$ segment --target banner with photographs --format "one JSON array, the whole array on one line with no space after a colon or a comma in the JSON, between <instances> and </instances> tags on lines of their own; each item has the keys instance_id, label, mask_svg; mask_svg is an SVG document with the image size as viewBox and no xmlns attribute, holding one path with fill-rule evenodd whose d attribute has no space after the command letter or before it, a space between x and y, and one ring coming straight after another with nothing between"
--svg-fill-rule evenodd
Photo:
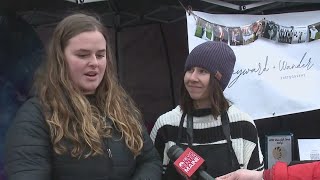
<instances>
[{"instance_id":1,"label":"banner with photographs","mask_svg":"<svg viewBox=\"0 0 320 180\"><path fill-rule=\"evenodd\" d=\"M320 11L267 15L239 15L211 14L200 12L193 12L194 15L187 15L188 38L189 52L196 46L207 41L222 41L228 43L235 52L237 59L233 75L225 91L226 96L238 107L249 114L255 119L260 119L313 110L320 109L320 98L319 94L320 84L320 58L319 53L320 42L319 27Z\"/></svg>"},{"instance_id":2,"label":"banner with photographs","mask_svg":"<svg viewBox=\"0 0 320 180\"><path fill-rule=\"evenodd\" d=\"M196 27L194 35L198 37L206 40L221 41L228 43L232 46L245 45L253 42L261 37L274 41L281 43L293 44L300 43L309 42L315 40L320 39L320 22L310 25L304 27L300 26L283 26L273 21L270 21L265 18L254 22L252 24L239 27L228 27L210 22L194 14L193 14L197 20L196 21Z\"/></svg>"}]
</instances>

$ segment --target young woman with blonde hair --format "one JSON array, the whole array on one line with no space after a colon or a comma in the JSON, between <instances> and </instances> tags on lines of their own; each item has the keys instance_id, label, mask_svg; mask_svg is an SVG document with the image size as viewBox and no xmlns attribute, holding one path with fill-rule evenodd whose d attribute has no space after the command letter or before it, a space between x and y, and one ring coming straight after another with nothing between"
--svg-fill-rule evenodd
<instances>
[{"instance_id":1,"label":"young woman with blonde hair","mask_svg":"<svg viewBox=\"0 0 320 180\"><path fill-rule=\"evenodd\" d=\"M149 136L143 125L141 114L117 80L115 73L110 45L105 28L95 17L83 14L75 14L67 17L60 22L53 33L52 39L48 51L46 64L35 85L36 96L28 100L19 110L7 135L5 170L10 180L30 179L35 180L62 180L73 179L80 180L88 179L123 180L132 179L141 180L150 179L155 180L161 178L161 162Z\"/></svg>"}]
</instances>

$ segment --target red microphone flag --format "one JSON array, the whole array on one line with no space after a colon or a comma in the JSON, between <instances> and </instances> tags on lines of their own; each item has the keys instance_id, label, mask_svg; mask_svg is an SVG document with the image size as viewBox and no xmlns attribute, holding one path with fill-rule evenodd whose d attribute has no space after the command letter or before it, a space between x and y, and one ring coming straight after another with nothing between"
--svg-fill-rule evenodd
<instances>
[{"instance_id":1,"label":"red microphone flag","mask_svg":"<svg viewBox=\"0 0 320 180\"><path fill-rule=\"evenodd\" d=\"M174 166L180 171L180 173L184 175L188 178L190 178L200 166L204 163L204 159L201 157L199 155L189 148L187 148L178 159L174 162Z\"/></svg>"}]
</instances>

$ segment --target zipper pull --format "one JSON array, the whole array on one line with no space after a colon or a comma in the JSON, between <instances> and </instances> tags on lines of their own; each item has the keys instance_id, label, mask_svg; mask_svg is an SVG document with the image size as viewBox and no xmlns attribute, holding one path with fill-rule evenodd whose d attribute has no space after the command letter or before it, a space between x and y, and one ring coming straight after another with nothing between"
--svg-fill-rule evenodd
<instances>
[{"instance_id":1,"label":"zipper pull","mask_svg":"<svg viewBox=\"0 0 320 180\"><path fill-rule=\"evenodd\" d=\"M108 148L107 150L109 158L112 158L112 154L111 149Z\"/></svg>"}]
</instances>

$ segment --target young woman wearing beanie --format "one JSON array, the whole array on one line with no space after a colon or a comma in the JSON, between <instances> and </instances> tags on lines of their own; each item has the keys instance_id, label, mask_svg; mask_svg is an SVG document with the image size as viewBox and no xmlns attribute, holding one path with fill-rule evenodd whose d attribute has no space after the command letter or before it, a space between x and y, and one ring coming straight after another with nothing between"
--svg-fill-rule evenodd
<instances>
[{"instance_id":1,"label":"young woman wearing beanie","mask_svg":"<svg viewBox=\"0 0 320 180\"><path fill-rule=\"evenodd\" d=\"M252 118L247 114L240 110L227 100L223 93L229 82L233 72L236 59L234 52L228 45L222 42L215 42L209 41L195 47L188 56L185 65L185 72L180 94L180 105L174 109L160 116L157 120L150 135L163 161L163 179L183 179L183 177L177 173L167 155L167 151L172 145L176 144L185 149L189 147L199 154L205 160L206 170L211 176L215 177L223 175L241 168L253 170L262 170L264 165L256 127Z\"/></svg>"}]
</instances>

